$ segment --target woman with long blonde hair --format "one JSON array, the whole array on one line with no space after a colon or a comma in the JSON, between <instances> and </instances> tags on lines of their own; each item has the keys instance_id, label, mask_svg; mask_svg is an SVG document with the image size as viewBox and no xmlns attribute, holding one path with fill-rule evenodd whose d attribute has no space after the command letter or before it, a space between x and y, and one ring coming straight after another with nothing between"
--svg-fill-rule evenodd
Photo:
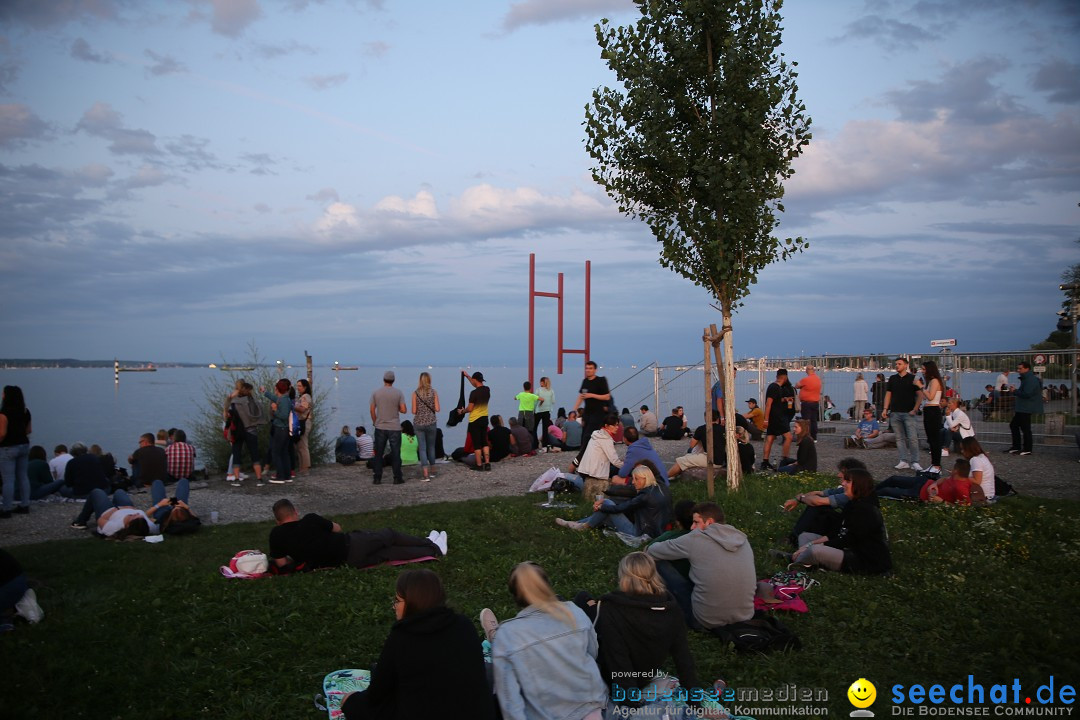
<instances>
[{"instance_id":1,"label":"woman with long blonde hair","mask_svg":"<svg viewBox=\"0 0 1080 720\"><path fill-rule=\"evenodd\" d=\"M437 414L440 410L438 393L432 388L430 374L426 372L420 372L417 389L412 393L411 410L414 416L412 423L418 444L418 455L423 474L422 481L427 482L434 476L433 468L436 460L437 432Z\"/></svg>"},{"instance_id":2,"label":"woman with long blonde hair","mask_svg":"<svg viewBox=\"0 0 1080 720\"><path fill-rule=\"evenodd\" d=\"M492 657L496 694L504 717L543 720L566 718L577 720L600 720L608 695L596 664L597 642L593 627L585 613L572 603L559 600L542 568L530 561L515 566L509 578L509 590L520 610L516 616L500 624L492 642Z\"/></svg>"}]
</instances>

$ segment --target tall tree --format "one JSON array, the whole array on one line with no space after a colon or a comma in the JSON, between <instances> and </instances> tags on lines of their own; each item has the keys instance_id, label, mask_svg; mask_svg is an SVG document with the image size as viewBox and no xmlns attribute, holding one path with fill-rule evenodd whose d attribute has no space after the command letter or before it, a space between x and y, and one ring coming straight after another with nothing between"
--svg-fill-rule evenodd
<instances>
[{"instance_id":1,"label":"tall tree","mask_svg":"<svg viewBox=\"0 0 1080 720\"><path fill-rule=\"evenodd\" d=\"M785 260L808 245L802 237L780 239L773 235L782 208L783 182L793 174L792 162L810 141L810 118L797 96L796 65L780 53L782 0L636 0L641 16L633 26L611 27L606 19L595 27L602 58L614 72L622 89L598 88L585 112L586 148L596 163L592 173L625 214L644 221L661 244L660 263L710 291L722 313L723 371L726 418L735 414L732 314L742 303L760 271L775 260ZM728 487L737 488L742 480L732 423L727 423Z\"/></svg>"}]
</instances>

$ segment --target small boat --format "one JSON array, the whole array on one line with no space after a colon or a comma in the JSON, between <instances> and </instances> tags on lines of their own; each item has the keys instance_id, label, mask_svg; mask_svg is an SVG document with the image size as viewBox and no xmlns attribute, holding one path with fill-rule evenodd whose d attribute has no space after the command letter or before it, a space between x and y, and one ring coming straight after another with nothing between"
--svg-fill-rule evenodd
<instances>
[{"instance_id":1,"label":"small boat","mask_svg":"<svg viewBox=\"0 0 1080 720\"><path fill-rule=\"evenodd\" d=\"M335 366L331 368L334 371L354 371L359 370L359 366Z\"/></svg>"},{"instance_id":2,"label":"small boat","mask_svg":"<svg viewBox=\"0 0 1080 720\"><path fill-rule=\"evenodd\" d=\"M122 367L116 368L120 372L156 372L157 368L152 365L152 363L148 363L146 366L140 367Z\"/></svg>"},{"instance_id":3,"label":"small boat","mask_svg":"<svg viewBox=\"0 0 1080 720\"><path fill-rule=\"evenodd\" d=\"M218 367L219 370L224 371L238 371L247 372L256 370L254 366L237 366L223 365Z\"/></svg>"}]
</instances>

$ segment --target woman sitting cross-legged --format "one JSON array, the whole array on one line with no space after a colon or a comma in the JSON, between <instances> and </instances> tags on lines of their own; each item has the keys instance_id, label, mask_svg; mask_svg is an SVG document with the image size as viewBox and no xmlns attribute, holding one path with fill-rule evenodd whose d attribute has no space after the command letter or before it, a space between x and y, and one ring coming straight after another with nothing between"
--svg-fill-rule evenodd
<instances>
[{"instance_id":1,"label":"woman sitting cross-legged","mask_svg":"<svg viewBox=\"0 0 1080 720\"><path fill-rule=\"evenodd\" d=\"M844 474L842 481L843 489L849 500L841 512L840 526L834 538L807 532L801 533L798 539L799 548L793 553L792 559L795 564L807 567L819 566L832 570L856 574L882 574L891 570L891 558L886 529L874 491L872 475L865 468L850 468Z\"/></svg>"},{"instance_id":2,"label":"woman sitting cross-legged","mask_svg":"<svg viewBox=\"0 0 1080 720\"><path fill-rule=\"evenodd\" d=\"M486 673L481 641L471 621L447 607L445 591L439 576L429 569L404 571L397 578L393 607L396 619L384 644L366 690L345 695L341 707L347 720L359 720L365 718L413 718L436 717L454 720L488 720L495 717L495 703Z\"/></svg>"},{"instance_id":3,"label":"woman sitting cross-legged","mask_svg":"<svg viewBox=\"0 0 1080 720\"><path fill-rule=\"evenodd\" d=\"M594 513L580 522L569 521L561 518L555 519L558 525L575 530L585 530L604 526L608 526L623 534L635 537L657 537L663 532L671 517L671 502L659 486L654 473L647 465L648 461L642 461L631 473L630 480L637 494L621 503L606 499L594 502ZM633 520L628 517L632 513Z\"/></svg>"}]
</instances>

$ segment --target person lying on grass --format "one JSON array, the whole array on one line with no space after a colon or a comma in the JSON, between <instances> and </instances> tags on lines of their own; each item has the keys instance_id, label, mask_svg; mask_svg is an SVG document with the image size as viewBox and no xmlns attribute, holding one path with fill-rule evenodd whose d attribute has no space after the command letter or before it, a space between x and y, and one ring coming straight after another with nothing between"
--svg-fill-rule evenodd
<instances>
[{"instance_id":1,"label":"person lying on grass","mask_svg":"<svg viewBox=\"0 0 1080 720\"><path fill-rule=\"evenodd\" d=\"M359 720L363 718L412 718L435 717L451 720L487 720L495 718L495 700L487 678L481 642L471 620L447 607L445 591L439 575L429 570L408 570L398 575L392 604L396 621L393 625L371 674L367 690L346 694L341 705L346 720Z\"/></svg>"},{"instance_id":2,"label":"person lying on grass","mask_svg":"<svg viewBox=\"0 0 1080 720\"><path fill-rule=\"evenodd\" d=\"M103 490L94 488L85 502L82 510L71 524L72 529L85 529L92 514L97 516L96 531L100 535L116 539L124 539L128 537L142 537L161 534L158 525L151 520L145 512L136 508L127 492L123 490L116 490L111 499Z\"/></svg>"},{"instance_id":3,"label":"person lying on grass","mask_svg":"<svg viewBox=\"0 0 1080 720\"><path fill-rule=\"evenodd\" d=\"M390 528L372 531L360 530L344 533L339 524L314 513L300 517L294 505L286 498L274 503L273 510L277 526L271 530L269 541L269 556L281 572L305 571L348 565L359 568L395 561L411 561L426 557L441 557L447 554L447 537L445 532L432 531L426 539L400 533Z\"/></svg>"}]
</instances>

